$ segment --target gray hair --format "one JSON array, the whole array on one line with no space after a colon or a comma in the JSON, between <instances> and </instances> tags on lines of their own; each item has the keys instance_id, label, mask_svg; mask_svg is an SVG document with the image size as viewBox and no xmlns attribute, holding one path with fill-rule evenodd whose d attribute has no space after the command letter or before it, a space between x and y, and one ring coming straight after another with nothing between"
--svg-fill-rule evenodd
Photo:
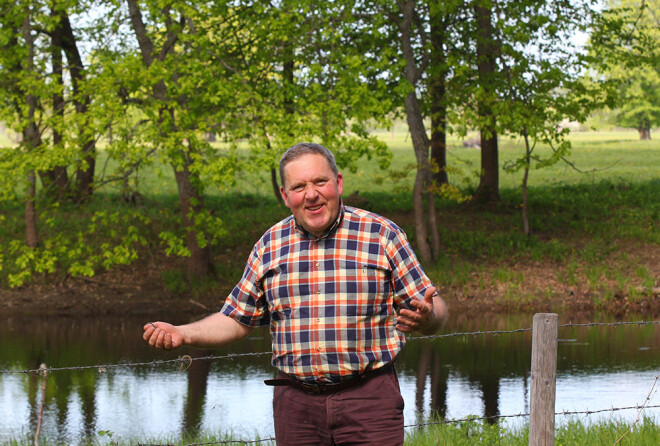
<instances>
[{"instance_id":1,"label":"gray hair","mask_svg":"<svg viewBox=\"0 0 660 446\"><path fill-rule=\"evenodd\" d=\"M319 144L307 142L302 142L294 145L287 149L281 158L279 165L279 171L282 184L284 188L285 180L285 168L288 163L297 159L306 154L318 154L325 157L336 179L339 173L333 153L325 147Z\"/></svg>"}]
</instances>

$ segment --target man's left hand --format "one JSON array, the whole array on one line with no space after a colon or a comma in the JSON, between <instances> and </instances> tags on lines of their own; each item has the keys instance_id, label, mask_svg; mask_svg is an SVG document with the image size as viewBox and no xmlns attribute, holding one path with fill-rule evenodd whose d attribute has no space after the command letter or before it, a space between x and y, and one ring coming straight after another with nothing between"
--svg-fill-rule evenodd
<instances>
[{"instance_id":1,"label":"man's left hand","mask_svg":"<svg viewBox=\"0 0 660 446\"><path fill-rule=\"evenodd\" d=\"M435 287L430 287L426 290L424 300L420 300L412 299L411 304L416 310L401 309L398 316L396 328L405 333L417 331L427 335L437 332L444 324L447 317L447 307L444 301L437 295Z\"/></svg>"}]
</instances>

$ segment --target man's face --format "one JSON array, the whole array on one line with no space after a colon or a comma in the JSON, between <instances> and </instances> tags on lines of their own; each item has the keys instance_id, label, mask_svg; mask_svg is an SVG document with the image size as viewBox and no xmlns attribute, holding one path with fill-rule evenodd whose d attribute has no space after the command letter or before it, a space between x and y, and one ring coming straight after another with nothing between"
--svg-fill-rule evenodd
<instances>
[{"instance_id":1,"label":"man's face","mask_svg":"<svg viewBox=\"0 0 660 446\"><path fill-rule=\"evenodd\" d=\"M325 156L317 154L306 154L288 163L284 170L286 183L279 189L287 207L290 208L296 220L304 229L318 237L333 223L338 214L340 199L343 189L343 178L340 172L336 179Z\"/></svg>"}]
</instances>

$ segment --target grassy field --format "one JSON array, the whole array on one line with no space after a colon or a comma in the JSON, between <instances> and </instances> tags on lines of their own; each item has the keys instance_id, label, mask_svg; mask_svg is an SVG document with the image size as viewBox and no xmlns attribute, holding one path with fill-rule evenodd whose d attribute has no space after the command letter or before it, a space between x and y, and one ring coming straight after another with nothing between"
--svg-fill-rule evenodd
<instances>
[{"instance_id":1,"label":"grassy field","mask_svg":"<svg viewBox=\"0 0 660 446\"><path fill-rule=\"evenodd\" d=\"M645 420L632 427L628 424L616 421L603 422L594 424L585 424L579 421L572 421L561 426L555 430L555 446L578 446L613 445L619 438L623 439L617 444L624 445L649 446L658 444L660 440L660 426L649 420ZM529 444L529 434L528 429L514 430L506 430L497 425L489 425L476 422L465 422L460 424L438 425L427 430L413 432L407 438L405 444L409 446L469 446L482 445L521 446Z\"/></svg>"},{"instance_id":2,"label":"grassy field","mask_svg":"<svg viewBox=\"0 0 660 446\"><path fill-rule=\"evenodd\" d=\"M508 430L498 425L490 425L475 421L433 425L424 430L407 431L405 446L526 446L529 442L527 429ZM595 423L586 423L576 420L563 424L555 429L555 445L560 446L628 445L641 446L654 446L660 443L660 426L648 419L643 419L635 425L614 420ZM229 435L213 435L185 436L181 438L168 438L124 440L116 437L110 432L104 432L100 437L86 440L88 445L109 444L118 446L135 444L172 445L182 445L245 444L246 440L251 444L266 446L275 445L274 441L240 438ZM7 443L8 446L15 446L33 443L33 438L27 438L25 442L18 440ZM39 444L47 446L51 443L41 440Z\"/></svg>"},{"instance_id":3,"label":"grassy field","mask_svg":"<svg viewBox=\"0 0 660 446\"><path fill-rule=\"evenodd\" d=\"M571 134L572 147L569 162L530 171L529 200L532 237L523 236L520 212L521 196L521 173L500 172L501 203L496 207L479 208L447 199L437 198L439 231L442 243L442 255L425 269L447 297L459 301L485 301L507 307L522 307L534 302L577 299L604 308L613 305L657 301L660 268L660 141L639 141L637 131L579 132ZM40 232L43 241L42 258L26 258L17 242L4 243L0 251L0 283L7 286L9 276L28 264L34 278L47 278L46 272L61 274L72 266L67 256L81 249L90 261L88 265L78 265L81 271L104 270L104 252L130 239L135 251L115 254L126 264L144 256L161 257L167 243L159 234L181 226L176 191L170 167L155 164L140 170L137 188L144 200L136 207L119 200L119 187L108 186L97 194L87 208L66 204L51 208L41 207ZM234 185L206 184L206 204L222 221L221 237L212 245L222 289L240 278L245 258L255 240L272 224L290 213L273 196L268 172L240 172ZM409 138L402 132L377 134L393 150L391 168L381 171L376 160L360 160L354 170L345 170L344 197L359 195L359 205L389 217L405 229L414 245L411 192L414 178L414 157ZM449 139L450 182L458 186L463 197L469 197L478 183L479 150L463 148L460 140ZM0 203L0 238L10 241L22 239L22 204L18 202ZM165 286L175 292L190 289L179 266L162 273ZM500 138L500 165L521 156L522 142ZM541 158L550 155L550 148L538 147ZM45 251L65 241L60 253Z\"/></svg>"}]
</instances>

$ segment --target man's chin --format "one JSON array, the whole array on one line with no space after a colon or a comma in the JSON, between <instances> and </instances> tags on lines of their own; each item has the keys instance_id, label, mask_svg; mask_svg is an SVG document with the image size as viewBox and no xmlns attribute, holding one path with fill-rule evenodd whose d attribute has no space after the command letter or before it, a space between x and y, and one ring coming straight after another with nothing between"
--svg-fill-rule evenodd
<instances>
[{"instance_id":1,"label":"man's chin","mask_svg":"<svg viewBox=\"0 0 660 446\"><path fill-rule=\"evenodd\" d=\"M303 225L306 231L317 236L324 234L325 230L331 225L326 221L319 224L311 224Z\"/></svg>"}]
</instances>

